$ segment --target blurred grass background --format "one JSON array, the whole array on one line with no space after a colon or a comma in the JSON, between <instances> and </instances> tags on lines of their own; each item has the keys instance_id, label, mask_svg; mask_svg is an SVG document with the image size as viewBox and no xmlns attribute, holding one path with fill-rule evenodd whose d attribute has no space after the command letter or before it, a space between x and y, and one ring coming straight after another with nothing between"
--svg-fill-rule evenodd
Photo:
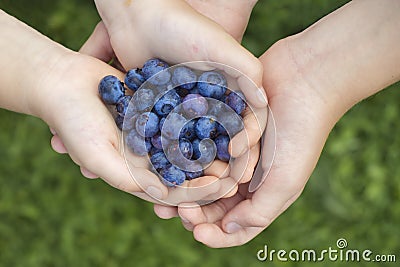
<instances>
[{"instance_id":1,"label":"blurred grass background","mask_svg":"<svg viewBox=\"0 0 400 267\"><path fill-rule=\"evenodd\" d=\"M177 219L166 221L157 219L152 210L152 205L109 187L101 181L91 181L83 178L78 169L66 155L61 156L52 151L49 144L50 134L45 124L35 118L0 110L0 235L0 266L209 266L298 266L302 263L267 262L261 263L256 260L256 252L266 244L272 249L326 249L330 246L334 248L338 238L346 238L351 249L369 249L376 253L396 254L398 262L400 258L399 224L400 218L400 168L399 164L400 130L399 118L400 114L400 83L357 105L337 124L329 138L318 165L302 196L294 205L253 241L241 247L225 249L210 249L194 241L190 232L185 231ZM46 35L72 49L78 49L99 20L93 1L89 0L0 0L0 8L31 25ZM271 0L258 3L254 11L244 42L245 46L258 55L280 38L300 31L321 17L347 2L342 0L287 0L275 1ZM378 266L378 263L361 263L353 263L359 266ZM336 262L327 265L348 266L353 264Z\"/></svg>"}]
</instances>

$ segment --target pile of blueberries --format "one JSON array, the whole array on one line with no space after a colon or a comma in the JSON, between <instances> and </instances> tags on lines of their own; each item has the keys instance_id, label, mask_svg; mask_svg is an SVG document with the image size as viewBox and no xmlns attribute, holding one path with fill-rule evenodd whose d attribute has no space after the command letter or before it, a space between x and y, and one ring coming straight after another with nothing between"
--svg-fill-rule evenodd
<instances>
[{"instance_id":1,"label":"pile of blueberries","mask_svg":"<svg viewBox=\"0 0 400 267\"><path fill-rule=\"evenodd\" d=\"M243 94L239 91L232 91L227 88L227 80L219 71L198 71L183 65L178 65L171 67L165 62L159 59L149 59L141 69L131 69L126 74L124 82L111 75L104 77L99 84L99 94L106 105L115 105L116 114L115 121L118 127L123 131L125 144L132 152L140 156L148 155L154 171L166 185L173 187L181 184L185 181L204 176L203 170L216 159L227 162L231 159L228 150L229 140L244 128L241 115L247 106Z\"/></svg>"}]
</instances>

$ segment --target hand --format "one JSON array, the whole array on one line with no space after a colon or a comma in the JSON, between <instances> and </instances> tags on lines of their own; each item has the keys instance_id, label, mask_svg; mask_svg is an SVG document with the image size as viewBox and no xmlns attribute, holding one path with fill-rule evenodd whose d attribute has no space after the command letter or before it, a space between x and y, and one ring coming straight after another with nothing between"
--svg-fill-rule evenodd
<instances>
[{"instance_id":1,"label":"hand","mask_svg":"<svg viewBox=\"0 0 400 267\"><path fill-rule=\"evenodd\" d=\"M265 149L268 145L269 127L267 125L266 138L262 154L262 159L266 180L254 194L248 194L243 184L234 198L220 200L212 205L190 209L179 208L179 215L183 218L188 229L193 229L195 238L211 247L222 247L240 245L250 240L263 230L295 201L302 191L317 161L330 130L340 117L355 104L367 97L381 90L400 79L399 63L400 51L395 49L400 41L400 35L394 35L400 24L398 1L388 1L387 5L381 5L375 1L352 1L301 33L278 42L261 57L264 67L264 82L275 119L277 139L275 159L270 172L266 172L266 164L271 156ZM170 210L156 210L163 218L176 215ZM378 38L375 33L381 29L383 23L387 28Z\"/></svg>"},{"instance_id":2,"label":"hand","mask_svg":"<svg viewBox=\"0 0 400 267\"><path fill-rule=\"evenodd\" d=\"M239 53L243 53L243 48L234 40L212 22L204 19L201 15L196 12L191 11L190 6L180 1L173 2L175 9L170 7L162 12L169 15L160 22L155 19L149 25L141 20L148 20L148 17L159 18L158 9L153 9L153 5L147 6L150 3L146 2L140 4L146 6L137 6L142 1L136 1L136 7L142 10L150 9L147 15L142 18L135 17L132 23L137 23L131 27L137 29L147 28L154 24L158 24L175 25L172 29L166 28L159 33L155 32L149 37L147 31L140 32L128 31L135 34L121 35L124 31L115 28L111 22L106 29L107 22L101 23L97 26L93 34L82 48L81 51L106 61L110 60L115 52L125 69L133 67L137 67L142 64L138 59L142 58L143 63L146 59L153 57L167 57L169 61L173 61L182 56L182 53L177 53L173 52L191 50L186 41L178 41L182 37L175 32L180 29L176 25L181 26L188 30L200 27L205 33L199 41L193 39L193 42L203 44L208 38L213 39L218 34L224 36L229 36L229 39L221 41L229 46L233 47L232 52ZM251 155L243 150L248 147L242 147L248 142L233 142L247 137L243 133L238 135L232 142L241 144L242 146L233 146L231 151L233 156L244 158L258 158L259 149L257 143L263 130L259 126L265 118L265 108L255 108L255 114L250 113L244 118L245 126L250 137L250 146L256 148L251 150ZM226 193L230 188L234 194L235 188L235 183L240 179L248 180L252 176L244 177L238 173L250 173L256 163L253 159L253 166L246 166L244 159L236 161L241 164L235 164L231 171L235 174L233 180L223 179L218 180L221 185L215 184L220 187L217 193L208 196L208 200L214 197ZM162 56L151 51L157 51L161 48L157 45L165 39L169 32L173 33L169 35L176 37L174 42L167 42L165 47L160 51L170 51ZM194 54L183 61L196 59L197 60L204 60L204 54ZM201 178L191 181L191 187L197 187L202 185L205 181L200 182ZM220 177L219 173L226 168L223 164L215 164L221 167L214 174L216 178ZM203 49L208 49L207 57L218 53L215 47L211 51L208 46ZM101 9L107 1L98 1L99 9L101 14ZM189 26L185 20L189 12L192 17L189 22ZM245 51L245 57L249 57L250 61L254 60L252 55ZM243 85L244 77L235 77ZM246 88L254 88L254 91L260 91L253 85ZM227 55L223 55L230 61L232 61ZM129 54L125 53L130 47ZM188 201L195 199L185 198ZM103 18L109 16L108 12ZM137 63L132 66L132 61ZM144 53L148 55L143 57ZM206 172L207 176L211 174Z\"/></svg>"}]
</instances>

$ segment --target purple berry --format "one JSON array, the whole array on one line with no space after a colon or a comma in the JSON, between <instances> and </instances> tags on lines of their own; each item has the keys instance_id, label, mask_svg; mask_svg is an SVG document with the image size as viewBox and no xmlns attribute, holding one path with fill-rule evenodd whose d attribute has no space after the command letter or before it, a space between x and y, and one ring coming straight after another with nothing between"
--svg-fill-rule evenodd
<instances>
[{"instance_id":1,"label":"purple berry","mask_svg":"<svg viewBox=\"0 0 400 267\"><path fill-rule=\"evenodd\" d=\"M188 140L183 138L179 140L179 147L181 152L185 158L190 159L192 159L191 158L193 154L193 150L192 143Z\"/></svg>"},{"instance_id":2,"label":"purple berry","mask_svg":"<svg viewBox=\"0 0 400 267\"><path fill-rule=\"evenodd\" d=\"M239 92L236 92L232 91L227 97L226 95L225 103L230 107L238 114L240 115L245 109L246 108L246 104L245 99L243 93Z\"/></svg>"},{"instance_id":3,"label":"purple berry","mask_svg":"<svg viewBox=\"0 0 400 267\"><path fill-rule=\"evenodd\" d=\"M166 169L161 169L160 174L162 177L165 184L170 187L173 187L177 185L181 185L185 180L186 176L184 172L178 168L172 165L165 168Z\"/></svg>"},{"instance_id":4,"label":"purple berry","mask_svg":"<svg viewBox=\"0 0 400 267\"><path fill-rule=\"evenodd\" d=\"M182 66L179 66L174 69L172 77L172 82L175 86L179 86L185 89L189 90L193 88L196 84L197 78L197 76L190 68Z\"/></svg>"},{"instance_id":5,"label":"purple berry","mask_svg":"<svg viewBox=\"0 0 400 267\"><path fill-rule=\"evenodd\" d=\"M168 167L171 164L166 157L164 153L165 152L160 152L153 154L150 158L150 160L154 168L155 169L159 171L160 169L164 169Z\"/></svg>"},{"instance_id":6,"label":"purple berry","mask_svg":"<svg viewBox=\"0 0 400 267\"><path fill-rule=\"evenodd\" d=\"M196 137L195 128L196 122L197 124L197 119L193 119L185 123L180 133L180 138L185 138L191 141L193 141Z\"/></svg>"},{"instance_id":7,"label":"purple berry","mask_svg":"<svg viewBox=\"0 0 400 267\"><path fill-rule=\"evenodd\" d=\"M128 109L129 104L132 98L132 96L128 95L126 96L122 96L124 97L120 98L116 105L116 110L119 115L124 117Z\"/></svg>"},{"instance_id":8,"label":"purple berry","mask_svg":"<svg viewBox=\"0 0 400 267\"><path fill-rule=\"evenodd\" d=\"M208 104L207 99L206 99L202 96L199 94L188 94L183 100L182 107L183 111L187 116L189 118L202 117L200 116L206 115L208 108Z\"/></svg>"},{"instance_id":9,"label":"purple berry","mask_svg":"<svg viewBox=\"0 0 400 267\"><path fill-rule=\"evenodd\" d=\"M217 130L220 134L229 135L230 137L234 136L244 128L244 125L241 117L234 112L232 110L231 112L227 112L223 113L218 116L218 122L221 126L217 126Z\"/></svg>"},{"instance_id":10,"label":"purple berry","mask_svg":"<svg viewBox=\"0 0 400 267\"><path fill-rule=\"evenodd\" d=\"M169 66L166 62L162 61L159 59L151 59L147 61L146 61L144 65L143 64L142 72L145 79L149 82L155 85L162 85L166 84L170 81L171 75L169 71L168 70Z\"/></svg>"},{"instance_id":11,"label":"purple berry","mask_svg":"<svg viewBox=\"0 0 400 267\"><path fill-rule=\"evenodd\" d=\"M158 128L159 120L157 115L151 112L145 112L137 117L136 122L136 131L143 137L151 137L155 135L158 131Z\"/></svg>"},{"instance_id":12,"label":"purple berry","mask_svg":"<svg viewBox=\"0 0 400 267\"><path fill-rule=\"evenodd\" d=\"M143 88L139 90L133 95L133 104L136 110L141 111L139 112L145 111L149 111L153 105L154 103L154 93L151 89L147 89Z\"/></svg>"},{"instance_id":13,"label":"purple berry","mask_svg":"<svg viewBox=\"0 0 400 267\"><path fill-rule=\"evenodd\" d=\"M121 81L116 77L112 75L108 75L103 78L100 82L98 88L99 94L101 98L106 104L115 105L118 101L118 100L124 96L125 92L125 90Z\"/></svg>"},{"instance_id":14,"label":"purple berry","mask_svg":"<svg viewBox=\"0 0 400 267\"><path fill-rule=\"evenodd\" d=\"M140 69L136 68L138 69L132 69L127 72L124 82L128 88L134 91L138 90L141 85L145 82L145 78L144 78L142 73Z\"/></svg>"},{"instance_id":15,"label":"purple berry","mask_svg":"<svg viewBox=\"0 0 400 267\"><path fill-rule=\"evenodd\" d=\"M181 99L177 92L175 90L171 90L166 93L155 103L154 108L155 112L160 116L166 116L176 107L181 103Z\"/></svg>"},{"instance_id":16,"label":"purple berry","mask_svg":"<svg viewBox=\"0 0 400 267\"><path fill-rule=\"evenodd\" d=\"M151 142L154 147L158 149L163 149L162 144L161 135L162 134L158 133L156 134L152 137L151 138Z\"/></svg>"},{"instance_id":17,"label":"purple berry","mask_svg":"<svg viewBox=\"0 0 400 267\"><path fill-rule=\"evenodd\" d=\"M230 155L228 149L230 139L228 136L224 135L219 135L215 140L215 142L217 150L217 155L216 153L217 158L221 160L222 161L228 162L230 158Z\"/></svg>"},{"instance_id":18,"label":"purple berry","mask_svg":"<svg viewBox=\"0 0 400 267\"><path fill-rule=\"evenodd\" d=\"M182 128L185 124L187 120L181 115L177 113L170 113L166 118L165 122L163 122L163 125L161 130L161 134L165 137L171 140L177 140L179 137L180 132Z\"/></svg>"},{"instance_id":19,"label":"purple berry","mask_svg":"<svg viewBox=\"0 0 400 267\"><path fill-rule=\"evenodd\" d=\"M199 78L197 86L200 94L205 97L208 97L216 99L220 99L224 94L226 90L227 83L225 77L221 74L217 72L213 71L207 71L209 72L204 72Z\"/></svg>"},{"instance_id":20,"label":"purple berry","mask_svg":"<svg viewBox=\"0 0 400 267\"><path fill-rule=\"evenodd\" d=\"M140 156L144 156L145 155L150 151L151 147L152 147L149 139L147 137L146 139L139 135L135 130L131 130L127 135L125 138L125 141L128 148L134 153Z\"/></svg>"},{"instance_id":21,"label":"purple berry","mask_svg":"<svg viewBox=\"0 0 400 267\"><path fill-rule=\"evenodd\" d=\"M199 118L195 126L195 131L198 138L201 139L209 138L212 139L216 137L217 133L217 123L215 119L211 117L201 117L203 118Z\"/></svg>"}]
</instances>

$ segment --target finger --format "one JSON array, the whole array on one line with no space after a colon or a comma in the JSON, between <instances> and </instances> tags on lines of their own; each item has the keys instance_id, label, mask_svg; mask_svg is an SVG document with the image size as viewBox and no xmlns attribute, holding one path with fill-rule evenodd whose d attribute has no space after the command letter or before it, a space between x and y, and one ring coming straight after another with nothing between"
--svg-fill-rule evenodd
<instances>
[{"instance_id":1,"label":"finger","mask_svg":"<svg viewBox=\"0 0 400 267\"><path fill-rule=\"evenodd\" d=\"M240 183L246 183L250 181L253 175L256 166L259 160L260 152L260 144L253 146L248 152L236 159L235 160L233 165L232 166L231 171L229 175L236 181Z\"/></svg>"},{"instance_id":2,"label":"finger","mask_svg":"<svg viewBox=\"0 0 400 267\"><path fill-rule=\"evenodd\" d=\"M109 36L106 27L102 21L98 23L90 37L88 39L80 49L79 52L96 58L107 63L111 61L114 57L114 53L111 45Z\"/></svg>"},{"instance_id":3,"label":"finger","mask_svg":"<svg viewBox=\"0 0 400 267\"><path fill-rule=\"evenodd\" d=\"M229 147L230 154L235 158L239 157L245 153L249 149L256 145L259 141L265 129L267 121L268 109L264 108L260 109L246 109L243 119L244 129L240 132L234 136L230 142Z\"/></svg>"},{"instance_id":4,"label":"finger","mask_svg":"<svg viewBox=\"0 0 400 267\"><path fill-rule=\"evenodd\" d=\"M108 145L98 145L94 148L91 146L86 149L87 156L81 157L82 165L91 172L95 172L110 185L116 188L129 193L144 191L149 195L157 200L166 198L168 194L167 188L163 185L155 174L144 168L134 167L128 168L124 159L111 143ZM146 177L146 179L141 179L141 183L139 186L132 177Z\"/></svg>"},{"instance_id":5,"label":"finger","mask_svg":"<svg viewBox=\"0 0 400 267\"><path fill-rule=\"evenodd\" d=\"M228 233L237 233L245 231L248 228L261 228L263 229L269 226L276 217L281 213L283 208L294 196L299 196L304 187L306 181L300 180L299 181L292 179L284 179L283 176L274 176L272 177L268 177L262 186L256 191L251 199L248 199L240 203L226 215L222 223L224 231Z\"/></svg>"},{"instance_id":6,"label":"finger","mask_svg":"<svg viewBox=\"0 0 400 267\"><path fill-rule=\"evenodd\" d=\"M154 211L157 216L162 219L169 219L180 216L178 214L178 209L177 207L167 206L155 204L154 207Z\"/></svg>"},{"instance_id":7,"label":"finger","mask_svg":"<svg viewBox=\"0 0 400 267\"><path fill-rule=\"evenodd\" d=\"M224 178L228 176L230 172L230 166L225 162L219 160L215 160L209 167L204 170L204 174L208 176L214 176L220 178Z\"/></svg>"},{"instance_id":8,"label":"finger","mask_svg":"<svg viewBox=\"0 0 400 267\"><path fill-rule=\"evenodd\" d=\"M68 152L61 139L58 135L54 135L51 139L51 145L54 151L61 154L67 154Z\"/></svg>"},{"instance_id":9,"label":"finger","mask_svg":"<svg viewBox=\"0 0 400 267\"><path fill-rule=\"evenodd\" d=\"M87 178L92 179L99 178L99 176L94 173L90 172L90 171L83 167L80 167L80 168L82 175L86 177Z\"/></svg>"},{"instance_id":10,"label":"finger","mask_svg":"<svg viewBox=\"0 0 400 267\"><path fill-rule=\"evenodd\" d=\"M208 203L212 201L208 196L215 193L219 191L221 185L219 177L209 176L204 176L189 181L185 181L181 186L174 188L170 188L168 194L168 198L162 200L164 204L175 206L179 205L181 203L188 203L200 201L203 203Z\"/></svg>"},{"instance_id":11,"label":"finger","mask_svg":"<svg viewBox=\"0 0 400 267\"><path fill-rule=\"evenodd\" d=\"M248 228L244 231L234 234L229 234L223 231L219 225L215 224L201 224L194 227L193 232L194 238L198 241L212 248L231 247L241 245L246 243L253 237L260 233L263 230L259 228Z\"/></svg>"},{"instance_id":12,"label":"finger","mask_svg":"<svg viewBox=\"0 0 400 267\"><path fill-rule=\"evenodd\" d=\"M213 203L206 205L201 206L195 203L185 203L178 206L178 213L182 220L189 221L192 225L196 225L206 223L215 223L223 218L227 212L231 209L238 203L243 200L243 196L239 194L235 194L234 196L228 199L220 199Z\"/></svg>"},{"instance_id":13,"label":"finger","mask_svg":"<svg viewBox=\"0 0 400 267\"><path fill-rule=\"evenodd\" d=\"M54 135L56 135L57 134L54 128L50 127L49 128L50 132Z\"/></svg>"}]
</instances>

